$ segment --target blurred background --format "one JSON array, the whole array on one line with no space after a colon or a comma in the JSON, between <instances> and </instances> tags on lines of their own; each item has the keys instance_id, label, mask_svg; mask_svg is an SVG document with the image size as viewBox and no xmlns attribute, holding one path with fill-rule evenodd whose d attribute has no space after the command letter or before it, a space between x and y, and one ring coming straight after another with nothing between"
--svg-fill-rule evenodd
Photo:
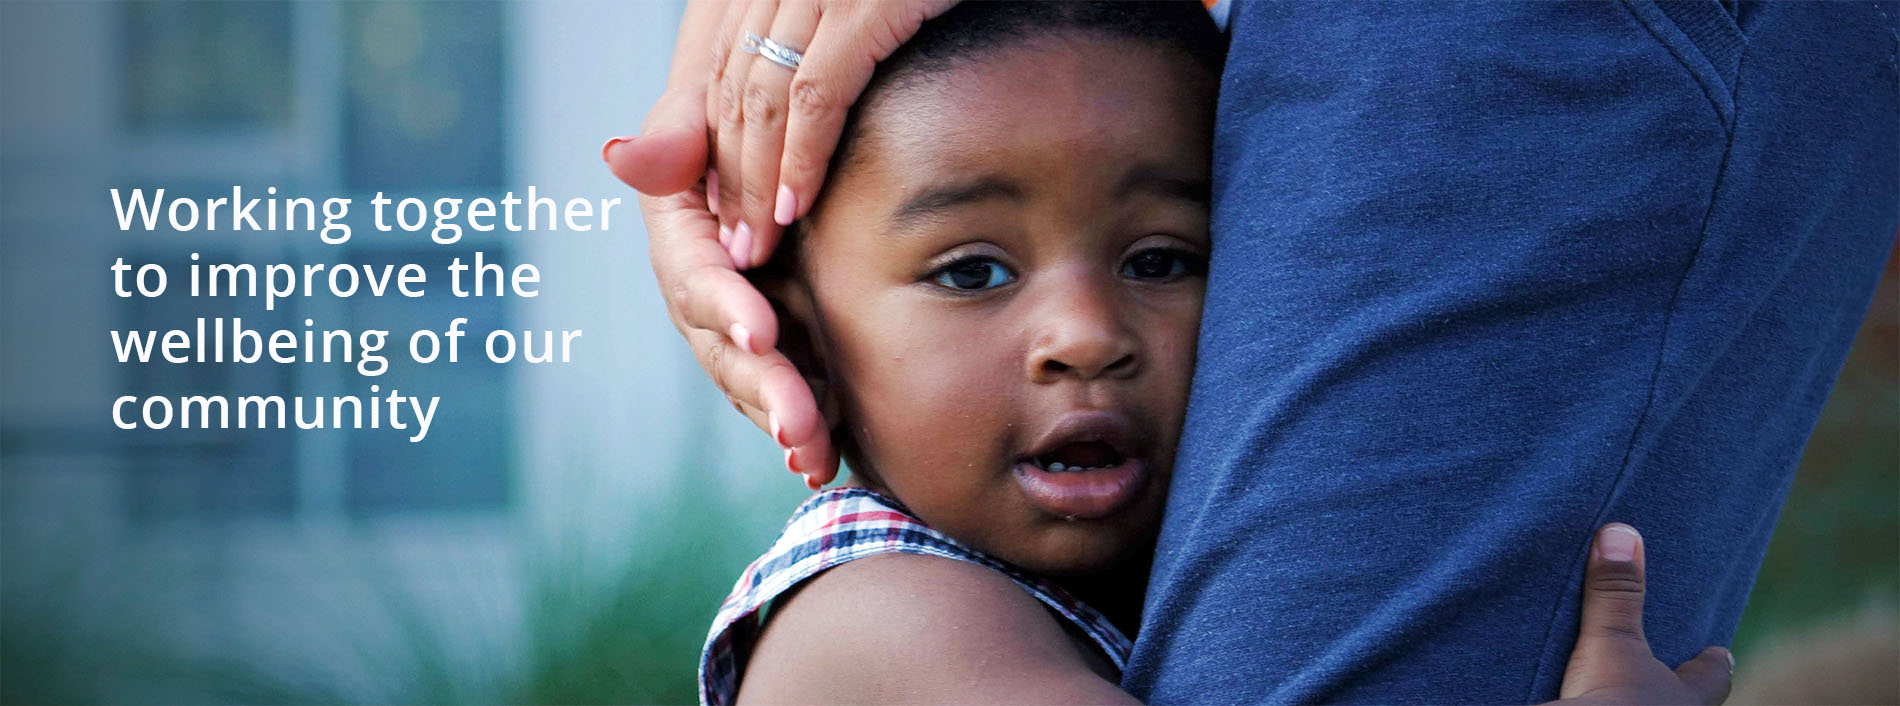
<instances>
[{"instance_id":1,"label":"blurred background","mask_svg":"<svg viewBox=\"0 0 1900 706\"><path fill-rule=\"evenodd\" d=\"M693 673L706 624L740 568L762 548L804 493L769 442L725 404L672 331L646 265L644 232L628 207L607 232L470 233L457 246L432 245L423 233L377 233L366 223L369 195L494 197L532 185L553 198L633 198L598 161L603 139L633 132L663 83L679 2L0 2L0 13L0 701L7 703L141 702L334 703L681 703L695 700ZM1789 684L1839 670L1840 658L1820 648L1871 645L1876 692L1900 699L1893 639L1900 590L1900 272L1895 260L1813 437L1735 644L1742 670L1738 700L1790 701ZM427 441L415 445L389 430L120 432L106 420L112 398L122 394L361 395L368 382L347 366L117 365L105 332L118 327L189 327L197 317L240 316L253 328L327 327L408 331L470 316L470 329L584 329L574 362L560 365L405 365L397 359L377 384L444 400ZM539 298L300 299L271 313L240 299L116 299L107 267L115 257L182 267L194 251L210 262L443 262L477 252L541 267ZM226 197L235 183L261 194L352 197L353 239L345 246L321 245L311 233L118 232L107 188L162 187L179 196Z\"/></svg>"}]
</instances>

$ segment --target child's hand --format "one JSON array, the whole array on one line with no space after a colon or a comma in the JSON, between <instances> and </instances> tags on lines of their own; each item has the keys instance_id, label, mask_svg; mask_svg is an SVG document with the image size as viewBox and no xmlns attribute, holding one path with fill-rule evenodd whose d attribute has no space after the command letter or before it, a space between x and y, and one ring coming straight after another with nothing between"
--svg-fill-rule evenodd
<instances>
[{"instance_id":1,"label":"child's hand","mask_svg":"<svg viewBox=\"0 0 1900 706\"><path fill-rule=\"evenodd\" d=\"M1733 661L1728 649L1711 646L1673 671L1653 656L1645 637L1642 618L1645 587L1644 553L1640 535L1627 525L1612 523L1599 529L1586 568L1579 635L1561 685L1559 704L1721 704L1729 694Z\"/></svg>"}]
</instances>

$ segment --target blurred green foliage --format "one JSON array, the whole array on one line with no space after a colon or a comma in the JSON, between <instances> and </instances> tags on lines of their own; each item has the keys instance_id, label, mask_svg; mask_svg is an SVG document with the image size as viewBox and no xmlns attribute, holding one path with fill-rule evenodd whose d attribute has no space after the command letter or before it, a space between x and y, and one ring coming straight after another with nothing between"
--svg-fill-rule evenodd
<instances>
[{"instance_id":1,"label":"blurred green foliage","mask_svg":"<svg viewBox=\"0 0 1900 706\"><path fill-rule=\"evenodd\" d=\"M1872 606L1900 607L1900 250L1890 257L1868 314L1808 444L1733 645L1740 659L1746 660L1750 649L1771 642L1773 637L1814 622Z\"/></svg>"},{"instance_id":2,"label":"blurred green foliage","mask_svg":"<svg viewBox=\"0 0 1900 706\"><path fill-rule=\"evenodd\" d=\"M557 537L528 554L521 631L526 645L479 645L480 651L525 655L521 663L472 667L455 656L469 651L433 622L417 594L370 571L363 575L376 605L307 605L303 623L318 631L360 621L388 621L396 644L350 644L366 674L344 675L324 666L248 659L247 655L182 649L154 618L137 609L115 611L109 630L87 631L77 612L99 609L70 600L88 546L66 547L70 568L45 572L33 587L11 582L0 606L0 704L184 703L303 704L315 703L676 704L697 702L696 671L699 651L714 612L741 570L776 532L798 495L764 490L740 497L690 480L706 476L684 471L665 509L642 519L627 543L630 555L604 584L586 579L577 537ZM317 636L286 634L286 654Z\"/></svg>"}]
</instances>

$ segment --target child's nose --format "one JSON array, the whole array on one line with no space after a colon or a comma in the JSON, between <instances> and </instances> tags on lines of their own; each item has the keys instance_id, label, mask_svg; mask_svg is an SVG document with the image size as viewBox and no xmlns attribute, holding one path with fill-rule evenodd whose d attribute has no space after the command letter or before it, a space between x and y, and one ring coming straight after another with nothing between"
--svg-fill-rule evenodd
<instances>
[{"instance_id":1,"label":"child's nose","mask_svg":"<svg viewBox=\"0 0 1900 706\"><path fill-rule=\"evenodd\" d=\"M1056 296L1048 297L1039 311L1038 333L1028 359L1030 380L1040 383L1052 383L1064 378L1084 379L1132 377L1139 369L1138 340L1125 321L1113 295L1087 282L1071 282Z\"/></svg>"}]
</instances>

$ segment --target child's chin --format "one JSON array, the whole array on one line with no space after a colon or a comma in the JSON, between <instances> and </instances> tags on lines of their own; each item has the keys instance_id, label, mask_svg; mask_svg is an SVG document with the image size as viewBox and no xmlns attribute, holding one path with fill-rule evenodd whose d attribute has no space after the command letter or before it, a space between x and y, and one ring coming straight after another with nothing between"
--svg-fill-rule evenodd
<instances>
[{"instance_id":1,"label":"child's chin","mask_svg":"<svg viewBox=\"0 0 1900 706\"><path fill-rule=\"evenodd\" d=\"M1075 521L1049 527L1040 532L1033 542L1027 542L1003 558L1020 567L1035 573L1053 576L1074 576L1110 572L1140 558L1138 555L1152 546L1153 527L1134 528L1125 522L1089 521Z\"/></svg>"}]
</instances>

